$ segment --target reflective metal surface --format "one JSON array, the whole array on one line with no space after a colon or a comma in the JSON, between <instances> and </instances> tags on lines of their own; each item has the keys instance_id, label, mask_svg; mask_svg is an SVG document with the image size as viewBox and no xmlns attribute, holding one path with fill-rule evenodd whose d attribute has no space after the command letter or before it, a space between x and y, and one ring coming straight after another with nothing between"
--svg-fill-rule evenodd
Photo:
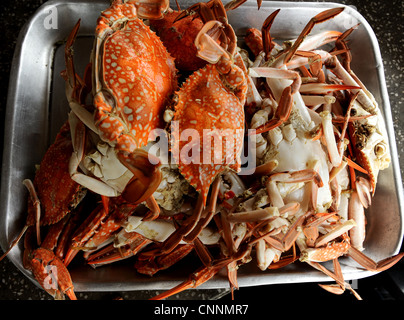
<instances>
[{"instance_id":1,"label":"reflective metal surface","mask_svg":"<svg viewBox=\"0 0 404 320\"><path fill-rule=\"evenodd\" d=\"M27 193L22 184L23 179L34 177L35 164L39 164L48 146L54 139L69 110L64 91L64 82L59 73L64 69L63 52L63 42L78 19L82 18L81 28L75 47L75 55L78 73L82 72L88 61L93 39L93 30L99 13L108 6L108 1L49 1L37 11L21 32L16 49L11 73L6 116L4 154L2 171L0 209L0 244L5 250L24 226ZM384 113L391 146L392 160L390 168L381 172L372 206L367 212L367 238L365 244L365 253L376 260L398 253L403 235L403 193L390 108L384 77L383 65L376 37L368 24L361 15L350 7L346 7L345 11L334 19L315 27L313 33L328 29L343 31L359 22L359 28L351 35L350 42L353 58L352 68L373 94ZM199 261L186 258L184 262L151 278L137 274L133 268L133 263L128 261L96 269L78 264L70 268L76 291L159 290L169 289L185 279L188 274L199 267ZM278 39L289 39L297 36L311 17L323 10L342 5L329 3L275 2L264 2L261 9L257 12L256 1L250 1L229 14L229 19L240 39L248 27L260 27L265 18L276 9L282 8L271 30L271 35ZM253 262L239 268L239 283L241 287L267 284L328 281L327 277L304 264L296 263L280 270L260 271ZM343 271L347 280L362 278L373 274L360 268L349 259L341 259ZM30 273L21 264L22 242L9 255L10 260L29 278L34 281ZM226 273L222 273L200 287L205 289L228 288ZM57 10L57 29L51 29L47 23L52 8ZM180 1L183 9L193 2Z\"/></svg>"}]
</instances>

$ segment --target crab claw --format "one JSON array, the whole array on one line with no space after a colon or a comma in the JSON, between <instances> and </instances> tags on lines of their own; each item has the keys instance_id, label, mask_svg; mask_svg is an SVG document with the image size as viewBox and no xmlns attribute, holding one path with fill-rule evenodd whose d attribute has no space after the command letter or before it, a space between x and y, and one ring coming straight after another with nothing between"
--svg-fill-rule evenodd
<instances>
[{"instance_id":1,"label":"crab claw","mask_svg":"<svg viewBox=\"0 0 404 320\"><path fill-rule=\"evenodd\" d=\"M61 260L55 256L53 252L47 249L39 248L33 252L31 261L33 274L41 286L51 295L56 299L64 299L64 293L72 300L77 300L77 299L73 290L73 285L71 277L67 269Z\"/></svg>"},{"instance_id":2,"label":"crab claw","mask_svg":"<svg viewBox=\"0 0 404 320\"><path fill-rule=\"evenodd\" d=\"M146 19L160 19L164 17L164 13L168 11L170 5L169 0L149 0L143 1L134 0L130 1L126 1L126 3L132 4L136 6L137 12L138 17ZM115 0L118 4L123 2L121 0Z\"/></svg>"},{"instance_id":3,"label":"crab claw","mask_svg":"<svg viewBox=\"0 0 404 320\"><path fill-rule=\"evenodd\" d=\"M198 51L198 56L212 64L216 64L222 56L229 57L229 54L218 44L216 40L222 38L222 30L223 24L218 21L208 21L204 26L198 34L195 40L195 45Z\"/></svg>"},{"instance_id":4,"label":"crab claw","mask_svg":"<svg viewBox=\"0 0 404 320\"><path fill-rule=\"evenodd\" d=\"M124 165L134 174L134 177L130 180L122 194L123 198L128 201L135 204L142 202L149 198L155 191L158 187L162 179L161 171L158 169L161 165L160 159L152 155L141 149L136 149L131 153L119 150L117 154L120 161Z\"/></svg>"}]
</instances>

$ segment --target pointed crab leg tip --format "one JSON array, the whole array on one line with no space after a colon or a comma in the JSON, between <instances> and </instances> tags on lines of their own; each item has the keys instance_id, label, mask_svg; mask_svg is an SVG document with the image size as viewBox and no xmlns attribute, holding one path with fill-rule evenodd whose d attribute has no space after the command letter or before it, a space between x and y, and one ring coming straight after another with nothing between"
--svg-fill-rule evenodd
<instances>
[{"instance_id":1,"label":"pointed crab leg tip","mask_svg":"<svg viewBox=\"0 0 404 320\"><path fill-rule=\"evenodd\" d=\"M156 296L149 299L150 300L162 300L181 292L188 289L193 287L193 281L187 281L183 283L182 283L175 287L171 289Z\"/></svg>"},{"instance_id":2,"label":"pointed crab leg tip","mask_svg":"<svg viewBox=\"0 0 404 320\"><path fill-rule=\"evenodd\" d=\"M77 254L78 252L78 250L75 250L71 249L66 255L63 261L64 265L67 267L72 261Z\"/></svg>"},{"instance_id":3,"label":"pointed crab leg tip","mask_svg":"<svg viewBox=\"0 0 404 320\"><path fill-rule=\"evenodd\" d=\"M334 294L339 295L343 294L345 291L345 289L343 288L341 288L341 286L337 284L327 285L322 284L318 284L321 288L329 292Z\"/></svg>"},{"instance_id":4,"label":"pointed crab leg tip","mask_svg":"<svg viewBox=\"0 0 404 320\"><path fill-rule=\"evenodd\" d=\"M276 10L269 15L266 19L263 25L263 28L268 25L268 24L273 22L273 21L280 11L280 9L278 9Z\"/></svg>"},{"instance_id":5,"label":"pointed crab leg tip","mask_svg":"<svg viewBox=\"0 0 404 320\"><path fill-rule=\"evenodd\" d=\"M317 15L316 16L317 21L325 21L334 17L344 11L345 7L336 7L338 8L333 8L322 12Z\"/></svg>"},{"instance_id":6,"label":"pointed crab leg tip","mask_svg":"<svg viewBox=\"0 0 404 320\"><path fill-rule=\"evenodd\" d=\"M75 40L77 36L78 32L80 28L81 23L81 19L79 19L73 28L67 39L66 43L66 47L68 48L71 47Z\"/></svg>"},{"instance_id":7,"label":"pointed crab leg tip","mask_svg":"<svg viewBox=\"0 0 404 320\"><path fill-rule=\"evenodd\" d=\"M396 255L378 262L377 265L378 266L377 271L384 271L392 267L401 260L404 256L404 252L403 252Z\"/></svg>"},{"instance_id":8,"label":"pointed crab leg tip","mask_svg":"<svg viewBox=\"0 0 404 320\"><path fill-rule=\"evenodd\" d=\"M404 256L404 252L398 254L394 256L390 257L387 258L377 262L375 262L367 256L357 249L355 247L351 247L348 252L348 255L352 258L362 266L368 270L374 272L381 272L386 270L390 268L400 261L403 257Z\"/></svg>"},{"instance_id":9,"label":"pointed crab leg tip","mask_svg":"<svg viewBox=\"0 0 404 320\"><path fill-rule=\"evenodd\" d=\"M71 300L78 300L73 290L71 289L69 289L66 293L66 294L69 298Z\"/></svg>"}]
</instances>

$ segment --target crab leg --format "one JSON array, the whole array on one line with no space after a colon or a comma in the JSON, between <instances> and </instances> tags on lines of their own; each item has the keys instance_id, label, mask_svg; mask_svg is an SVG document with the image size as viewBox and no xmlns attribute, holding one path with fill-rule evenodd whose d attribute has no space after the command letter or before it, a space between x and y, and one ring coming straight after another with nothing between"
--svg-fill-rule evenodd
<instances>
[{"instance_id":1,"label":"crab leg","mask_svg":"<svg viewBox=\"0 0 404 320\"><path fill-rule=\"evenodd\" d=\"M311 247L315 247L314 246L319 235L318 226L325 221L335 215L334 211L329 213L318 213L311 217L309 217L304 226L303 231L303 232L306 237L306 244Z\"/></svg>"},{"instance_id":2,"label":"crab leg","mask_svg":"<svg viewBox=\"0 0 404 320\"><path fill-rule=\"evenodd\" d=\"M136 233L132 233L129 241L125 245L117 247L113 244L89 256L87 262L88 264L96 266L107 264L125 259L131 257L135 255L152 242L151 240L147 239L141 235Z\"/></svg>"},{"instance_id":3,"label":"crab leg","mask_svg":"<svg viewBox=\"0 0 404 320\"><path fill-rule=\"evenodd\" d=\"M216 178L212 186L212 191L209 205L207 215L202 219L201 219L204 208L203 203L203 199L202 195L199 195L197 204L195 212L173 233L166 239L159 250L158 255L168 253L174 250L179 243L183 240L187 242L193 242L200 233L203 228L209 223L216 212L216 203L219 191L220 177L216 177ZM152 251L150 252L155 254L157 253Z\"/></svg>"},{"instance_id":4,"label":"crab leg","mask_svg":"<svg viewBox=\"0 0 404 320\"><path fill-rule=\"evenodd\" d=\"M404 252L391 257L389 257L380 261L376 262L371 259L354 247L350 247L348 251L348 255L357 262L368 270L374 272L380 272L388 269L394 265L401 260L401 259L404 255Z\"/></svg>"},{"instance_id":5,"label":"crab leg","mask_svg":"<svg viewBox=\"0 0 404 320\"><path fill-rule=\"evenodd\" d=\"M302 231L301 232L301 227L303 223L306 218L306 215L301 215L292 225L289 229L287 233L285 234L281 240L284 250L284 251L288 251L292 246L295 242L297 238L300 234Z\"/></svg>"},{"instance_id":6,"label":"crab leg","mask_svg":"<svg viewBox=\"0 0 404 320\"><path fill-rule=\"evenodd\" d=\"M232 232L232 227L230 221L228 221L227 216L227 212L222 212L221 211L220 216L217 220L215 220L216 224L221 231L222 237L226 245L226 249L227 247L231 254L232 253L236 252L237 248Z\"/></svg>"},{"instance_id":7,"label":"crab leg","mask_svg":"<svg viewBox=\"0 0 404 320\"><path fill-rule=\"evenodd\" d=\"M331 51L331 55L336 53L334 52L343 51L342 55L343 59L344 67L348 72L351 72L350 64L352 59L352 56L350 51L346 42L346 38L356 29L358 28L359 24L356 25L348 29L344 32L336 39L335 44L335 48Z\"/></svg>"},{"instance_id":8,"label":"crab leg","mask_svg":"<svg viewBox=\"0 0 404 320\"><path fill-rule=\"evenodd\" d=\"M191 274L187 280L173 288L154 297L150 300L159 300L164 299L168 297L190 288L195 288L211 279L214 276L224 267L230 263L241 259L249 252L249 248L246 250L242 250L238 253L236 253L233 257L225 258L221 260L217 260L212 262L211 266L207 267L206 266L202 267Z\"/></svg>"},{"instance_id":9,"label":"crab leg","mask_svg":"<svg viewBox=\"0 0 404 320\"><path fill-rule=\"evenodd\" d=\"M355 221L351 219L352 220L348 220L336 227L332 230L326 234L318 238L315 242L315 247L320 247L330 242L331 241L347 232L357 225Z\"/></svg>"},{"instance_id":10,"label":"crab leg","mask_svg":"<svg viewBox=\"0 0 404 320\"><path fill-rule=\"evenodd\" d=\"M94 124L93 117L91 113L87 111L81 103L84 101L84 94L81 92L89 90L88 89L85 82L84 84L79 77L75 72L73 57L73 45L76 39L80 26L80 19L76 24L69 35L65 47L65 60L66 70L61 73L66 82L65 86L66 96L68 100L70 107L74 113L78 116L80 120L84 123L92 130L98 134L98 131ZM85 76L87 79L90 67L86 68Z\"/></svg>"},{"instance_id":11,"label":"crab leg","mask_svg":"<svg viewBox=\"0 0 404 320\"><path fill-rule=\"evenodd\" d=\"M334 263L334 273L329 270L322 265L320 263L316 262L307 261L308 264L314 268L322 272L333 279L337 282L338 287L334 287L331 285L320 285L322 288L332 293L338 294L342 294L342 293L345 289L346 288L350 290L358 300L362 300L362 299L356 291L347 283L345 281L340 273L341 272L337 269L339 268L339 263L334 261L337 261L337 259L333 259Z\"/></svg>"},{"instance_id":12,"label":"crab leg","mask_svg":"<svg viewBox=\"0 0 404 320\"><path fill-rule=\"evenodd\" d=\"M58 240L64 229L70 217L69 216L65 216L64 218L55 224L51 226L50 227L46 236L42 242L40 247L53 251L57 247L58 241Z\"/></svg>"},{"instance_id":13,"label":"crab leg","mask_svg":"<svg viewBox=\"0 0 404 320\"><path fill-rule=\"evenodd\" d=\"M310 33L315 24L323 22L333 17L341 12L345 8L334 8L322 12L310 20L310 21L289 50L277 57L275 61L271 65L272 67L279 68L286 68L286 65L291 59L293 57L306 36ZM288 94L289 108L284 107L280 113L283 117L283 121L281 123L285 121L293 105L299 110L304 122L310 123L310 117L301 96L297 91L295 94ZM291 84L285 79L276 79L267 78L267 83L271 89L272 92L275 92L275 96L279 96L279 92L283 92ZM284 101L282 101L282 105L286 105ZM279 101L279 105L281 106L281 102L277 99Z\"/></svg>"},{"instance_id":14,"label":"crab leg","mask_svg":"<svg viewBox=\"0 0 404 320\"><path fill-rule=\"evenodd\" d=\"M88 79L91 73L91 63L88 64L85 70L84 77L84 82L75 72L73 56L73 45L76 39L80 26L81 19L79 19L69 35L65 47L65 60L66 70L63 71L61 75L65 80L66 84L65 85L66 96L72 110L77 111L78 115L83 115L82 121L87 124L95 132L97 132L92 117L89 112L80 112L85 110L83 104L87 95L91 90L91 83Z\"/></svg>"},{"instance_id":15,"label":"crab leg","mask_svg":"<svg viewBox=\"0 0 404 320\"><path fill-rule=\"evenodd\" d=\"M36 227L37 243L39 245L41 244L40 227L41 208L39 199L34 186L31 180L27 179L26 178L23 182L24 186L25 185L29 192L33 207L35 208L35 223ZM12 248L15 244L16 244L21 237L25 231L27 229L23 228L25 229L17 239L18 239L16 243L10 247Z\"/></svg>"},{"instance_id":16,"label":"crab leg","mask_svg":"<svg viewBox=\"0 0 404 320\"><path fill-rule=\"evenodd\" d=\"M333 128L332 122L332 118L330 112L326 111L323 111L320 115L322 119L322 124L324 140L327 147L328 152L329 156L331 162L334 167L339 167L341 164L342 160L342 156L339 152L335 138Z\"/></svg>"},{"instance_id":17,"label":"crab leg","mask_svg":"<svg viewBox=\"0 0 404 320\"><path fill-rule=\"evenodd\" d=\"M237 8L241 5L247 1L248 0L233 0L229 2L224 6L226 10L226 11L233 10ZM260 9L263 0L257 0L258 11Z\"/></svg>"},{"instance_id":18,"label":"crab leg","mask_svg":"<svg viewBox=\"0 0 404 320\"><path fill-rule=\"evenodd\" d=\"M73 259L77 254L79 250L83 247L87 240L91 237L107 215L106 210L104 210L103 205L99 205L87 218L79 229L74 233L72 240L72 245L67 252L64 261L64 263L67 267Z\"/></svg>"},{"instance_id":19,"label":"crab leg","mask_svg":"<svg viewBox=\"0 0 404 320\"><path fill-rule=\"evenodd\" d=\"M141 253L135 264L135 269L140 273L152 276L159 271L167 269L186 256L194 249L194 246L190 244L182 244L177 247L177 249L167 254L160 256L156 258L152 257L144 257Z\"/></svg>"},{"instance_id":20,"label":"crab leg","mask_svg":"<svg viewBox=\"0 0 404 320\"><path fill-rule=\"evenodd\" d=\"M129 209L115 208L112 213L107 216L101 223L97 230L86 243L82 246L83 250L93 250L93 248L98 248L102 247L111 241L111 237L122 227L121 221L125 220L129 216L132 214L136 207L132 208L134 209Z\"/></svg>"},{"instance_id":21,"label":"crab leg","mask_svg":"<svg viewBox=\"0 0 404 320\"><path fill-rule=\"evenodd\" d=\"M353 191L349 200L348 211L348 217L356 222L356 226L350 230L349 234L351 241L352 246L356 248L357 250L362 251L364 250L363 243L365 238L366 232L365 228L366 226L364 208L360 201L357 191Z\"/></svg>"},{"instance_id":22,"label":"crab leg","mask_svg":"<svg viewBox=\"0 0 404 320\"><path fill-rule=\"evenodd\" d=\"M151 250L147 252L144 252L144 255L152 256L155 255L161 255L169 253L173 251L178 245L196 226L200 219L202 215L203 209L203 196L199 195L197 204L194 213L184 221L184 223L163 242L157 249Z\"/></svg>"},{"instance_id":23,"label":"crab leg","mask_svg":"<svg viewBox=\"0 0 404 320\"><path fill-rule=\"evenodd\" d=\"M255 131L250 131L247 135L263 133L273 129L279 126L288 119L292 110L293 106L293 95L298 92L301 84L301 80L300 76L297 72L288 70L284 70L273 68L249 68L249 76L256 77L261 77L283 79L289 79L293 80L291 85L285 88L280 92L275 91L274 93L275 97L278 102L278 107L275 112L274 118L263 125L256 128L255 127Z\"/></svg>"},{"instance_id":24,"label":"crab leg","mask_svg":"<svg viewBox=\"0 0 404 320\"><path fill-rule=\"evenodd\" d=\"M300 93L307 94L326 94L331 91L346 90L356 90L360 88L361 87L349 85L330 84L322 83L308 83L306 84L302 84L300 87Z\"/></svg>"},{"instance_id":25,"label":"crab leg","mask_svg":"<svg viewBox=\"0 0 404 320\"><path fill-rule=\"evenodd\" d=\"M253 169L254 170L251 174L258 177L261 176L265 176L270 174L276 169L278 165L278 161L276 160L272 160L260 165Z\"/></svg>"},{"instance_id":26,"label":"crab leg","mask_svg":"<svg viewBox=\"0 0 404 320\"><path fill-rule=\"evenodd\" d=\"M322 179L317 171L313 169L307 169L293 172L275 173L269 177L266 184L266 188L269 196L274 206L283 207L284 203L282 198L276 185L276 182L290 183L307 182L313 182L311 188L311 203L313 208L316 208L317 204L317 191L318 187L322 187L323 185Z\"/></svg>"},{"instance_id":27,"label":"crab leg","mask_svg":"<svg viewBox=\"0 0 404 320\"><path fill-rule=\"evenodd\" d=\"M352 76L341 64L338 59L334 56L330 56L330 58L326 60L325 65L328 69L332 71L338 78L342 80L345 85L356 87L349 91L353 93L359 92L357 99L365 109L365 110L370 112L370 113L374 112L377 107L377 104L374 99L363 85L363 84L357 82Z\"/></svg>"},{"instance_id":28,"label":"crab leg","mask_svg":"<svg viewBox=\"0 0 404 320\"><path fill-rule=\"evenodd\" d=\"M220 187L221 179L218 175L212 185L211 193L211 197L210 204L209 204L206 216L199 220L199 221L193 230L186 236L184 240L187 242L193 242L197 237L203 228L205 228L209 223L212 219L213 217L216 213L216 207L218 195L220 190Z\"/></svg>"},{"instance_id":29,"label":"crab leg","mask_svg":"<svg viewBox=\"0 0 404 320\"><path fill-rule=\"evenodd\" d=\"M326 30L328 31L319 32L318 34L312 35L305 37L302 43L300 44L299 49L305 51L313 51L313 50L317 53L314 49L318 48L324 45L334 41L338 39L338 37L340 37L342 33L338 31L332 30ZM293 59L289 61L291 61L295 58L291 58Z\"/></svg>"},{"instance_id":30,"label":"crab leg","mask_svg":"<svg viewBox=\"0 0 404 320\"><path fill-rule=\"evenodd\" d=\"M150 196L147 200L146 198L146 203L150 210L149 213L147 213L143 219L144 221L153 220L157 219L159 215L160 211L159 205L154 197L155 196Z\"/></svg>"},{"instance_id":31,"label":"crab leg","mask_svg":"<svg viewBox=\"0 0 404 320\"><path fill-rule=\"evenodd\" d=\"M311 72L313 72L313 67L316 72L322 69L323 64L330 56L329 52L322 50L317 50L305 51L301 49L296 52L295 57L284 65L289 69L296 69L304 67L308 64ZM306 72L307 68L306 70L301 70L304 71L304 76L312 76L310 72Z\"/></svg>"},{"instance_id":32,"label":"crab leg","mask_svg":"<svg viewBox=\"0 0 404 320\"><path fill-rule=\"evenodd\" d=\"M231 222L255 222L265 220L267 220L271 218L275 218L279 216L279 211L277 207L266 207L266 208L243 212L232 213L227 216L228 221Z\"/></svg>"},{"instance_id":33,"label":"crab leg","mask_svg":"<svg viewBox=\"0 0 404 320\"><path fill-rule=\"evenodd\" d=\"M9 248L4 252L2 256L0 256L0 263L9 253L18 243L24 235L29 228L30 227L29 225L25 225L23 229L22 229L20 233L16 238L11 244Z\"/></svg>"},{"instance_id":34,"label":"crab leg","mask_svg":"<svg viewBox=\"0 0 404 320\"><path fill-rule=\"evenodd\" d=\"M270 58L270 54L274 46L272 42L272 39L270 35L270 29L277 14L279 13L280 9L278 9L269 15L264 22L261 29L262 35L262 46L265 54L265 58L268 60Z\"/></svg>"},{"instance_id":35,"label":"crab leg","mask_svg":"<svg viewBox=\"0 0 404 320\"><path fill-rule=\"evenodd\" d=\"M149 300L161 300L178 293L188 289L197 287L211 279L215 274L224 266L220 265L218 266L208 268L204 266L196 271L190 275L189 279L171 289L156 296Z\"/></svg>"},{"instance_id":36,"label":"crab leg","mask_svg":"<svg viewBox=\"0 0 404 320\"><path fill-rule=\"evenodd\" d=\"M323 187L323 183L319 174L315 170L311 169L306 169L304 170L297 171L291 172L286 172L276 173L272 175L267 179L270 181L288 183L308 182L313 180L319 187Z\"/></svg>"},{"instance_id":37,"label":"crab leg","mask_svg":"<svg viewBox=\"0 0 404 320\"><path fill-rule=\"evenodd\" d=\"M288 230L283 237L279 239L272 236L278 234L283 227L277 228L270 231L260 236L254 240L248 243L251 245L263 239L270 245L276 249L282 252L287 251L290 249L301 232L301 227L303 223L306 218L305 214L297 218L295 222L290 226Z\"/></svg>"},{"instance_id":38,"label":"crab leg","mask_svg":"<svg viewBox=\"0 0 404 320\"><path fill-rule=\"evenodd\" d=\"M322 63L322 59L321 55L315 52L306 51L298 50L295 55L306 57L308 58L309 68L310 66L310 71L313 77L317 78L317 82L322 83L326 82L325 81L325 75L322 69L323 65Z\"/></svg>"},{"instance_id":39,"label":"crab leg","mask_svg":"<svg viewBox=\"0 0 404 320\"><path fill-rule=\"evenodd\" d=\"M305 27L299 36L294 42L292 46L284 58L284 63L285 63L289 62L291 58L292 58L296 51L302 43L307 35L309 34L315 25L326 21L333 18L344 10L344 6L340 8L333 8L322 12L313 17Z\"/></svg>"}]
</instances>

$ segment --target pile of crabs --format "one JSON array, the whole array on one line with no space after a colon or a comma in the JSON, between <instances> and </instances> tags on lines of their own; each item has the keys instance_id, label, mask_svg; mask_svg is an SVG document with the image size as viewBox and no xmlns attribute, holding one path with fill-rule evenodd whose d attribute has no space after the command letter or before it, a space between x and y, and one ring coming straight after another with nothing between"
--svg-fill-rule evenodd
<instances>
[{"instance_id":1,"label":"pile of crabs","mask_svg":"<svg viewBox=\"0 0 404 320\"><path fill-rule=\"evenodd\" d=\"M45 155L33 180L23 181L29 191L28 216L25 228L9 249L25 234L24 264L47 292L56 298L76 299L68 267L79 252L86 264L98 267L132 257L135 272L150 276L172 266L188 255L194 255L195 270L184 282L156 297L161 299L206 282L222 270L226 270L231 289L237 288L237 270L244 264L255 262L261 270L280 268L299 260L331 276L337 283L322 287L332 293L341 293L348 289L357 294L344 280L338 257L349 256L369 270L382 271L399 261L403 253L376 263L362 253L365 236L365 210L371 203L375 190L379 171L388 167L390 159L387 135L378 105L372 95L350 68L351 59L347 39L354 29L345 32L329 31L311 34L313 27L337 16L345 8L334 8L322 12L311 19L297 38L277 44L270 35L270 28L280 10L273 12L265 21L261 30L249 28L240 44L227 18L227 11L236 9L244 1L233 1L224 6L220 0L198 3L185 10L171 10L168 1L116 1L99 16L91 58L82 78L74 72L73 45L79 29L80 20L68 38L65 51L66 70L62 74L71 111L69 117ZM251 162L246 168L242 163L242 153L249 153ZM333 271L324 267L324 261L333 261Z\"/></svg>"}]
</instances>

